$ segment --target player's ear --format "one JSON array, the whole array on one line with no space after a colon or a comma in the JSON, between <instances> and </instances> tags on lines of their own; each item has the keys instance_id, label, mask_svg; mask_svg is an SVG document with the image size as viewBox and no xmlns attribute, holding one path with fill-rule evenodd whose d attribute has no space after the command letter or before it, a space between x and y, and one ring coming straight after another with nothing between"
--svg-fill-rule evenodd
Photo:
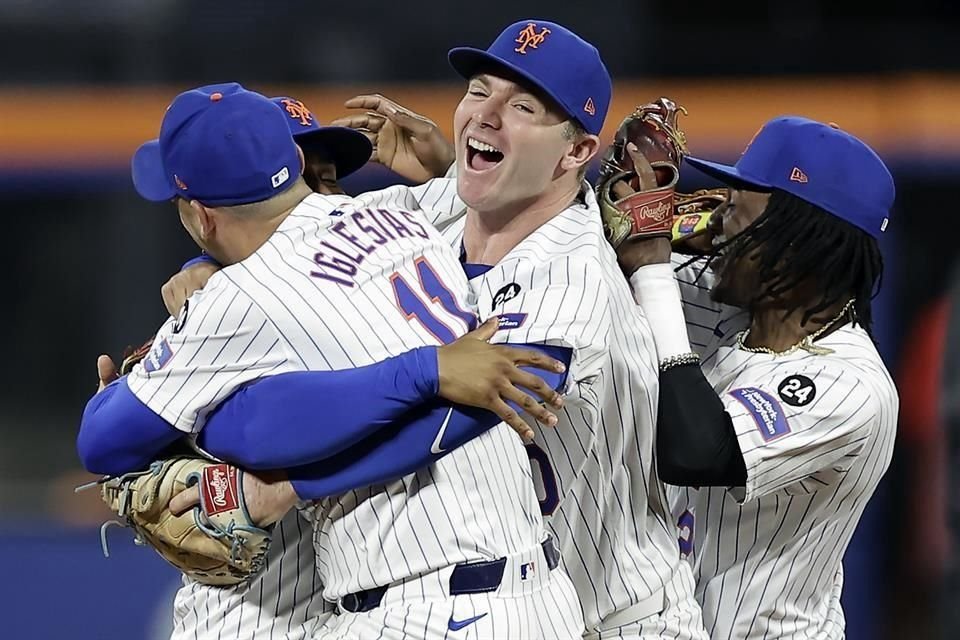
<instances>
[{"instance_id":1,"label":"player's ear","mask_svg":"<svg viewBox=\"0 0 960 640\"><path fill-rule=\"evenodd\" d=\"M296 145L298 156L300 160L300 175L303 175L305 171L305 155L302 149L299 145Z\"/></svg>"},{"instance_id":2,"label":"player's ear","mask_svg":"<svg viewBox=\"0 0 960 640\"><path fill-rule=\"evenodd\" d=\"M570 143L570 147L561 159L561 168L568 171L577 171L591 160L598 152L600 148L600 140L598 136L590 134L579 134Z\"/></svg>"},{"instance_id":3,"label":"player's ear","mask_svg":"<svg viewBox=\"0 0 960 640\"><path fill-rule=\"evenodd\" d=\"M197 200L191 200L189 204L196 216L198 224L201 240L207 241L214 234L216 226L216 220L211 209L209 209Z\"/></svg>"}]
</instances>

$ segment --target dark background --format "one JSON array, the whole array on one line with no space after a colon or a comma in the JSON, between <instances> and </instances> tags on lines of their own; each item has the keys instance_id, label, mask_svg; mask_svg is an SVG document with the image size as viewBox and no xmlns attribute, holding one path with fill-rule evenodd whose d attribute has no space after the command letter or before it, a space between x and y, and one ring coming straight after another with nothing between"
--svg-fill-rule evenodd
<instances>
[{"instance_id":1,"label":"dark background","mask_svg":"<svg viewBox=\"0 0 960 640\"><path fill-rule=\"evenodd\" d=\"M56 97L56 126L71 126L71 92L92 94L102 102L106 120L131 88L160 88L169 98L191 85L228 80L321 90L332 86L456 83L445 61L445 50L458 44L486 45L504 25L522 17L544 17L569 25L598 46L616 81L689 84L722 81L741 88L755 81L788 78L802 88L817 78L896 78L917 74L960 83L959 8L954 3L916 0L880 11L878 4L824 2L644 2L566 3L493 0L458 4L424 0L384 3L121 0L79 2L64 0L0 0L0 145L24 131L18 117ZM85 480L73 447L81 410L96 386L95 359L103 351L118 357L125 346L140 343L166 318L158 288L195 250L169 206L144 203L133 192L124 162L59 161L71 152L46 141L41 166L8 158L0 165L0 197L5 233L0 263L7 303L0 324L7 364L0 372L0 553L20 586L12 590L14 637L54 637L70 629L73 638L148 637L136 621L140 611L168 611L173 574L146 551L132 550L111 561L101 559L95 526L103 515L95 495L74 497L70 487ZM883 354L892 372L898 368L902 339L920 310L942 290L956 254L957 184L960 174L960 140L952 139L934 154L916 153L906 144L885 155L898 181L897 209L885 247L889 267L877 322ZM936 615L937 560L921 571L911 569L929 523L909 520L904 504L921 499L931 490L913 481L910 441L897 448L896 459L848 554L846 594L850 638L933 637L926 623ZM114 591L131 621L108 622L98 588ZM366 170L348 183L354 191L378 185L386 177L382 171ZM909 143L912 121L891 115L883 121ZM69 580L41 569L59 558L74 565ZM27 107L3 111L4 100L25 98ZM736 111L751 95L741 91L728 105ZM723 147L728 159L735 158L746 139L737 148ZM906 598L912 586L931 598ZM93 621L77 632L78 617Z\"/></svg>"}]
</instances>

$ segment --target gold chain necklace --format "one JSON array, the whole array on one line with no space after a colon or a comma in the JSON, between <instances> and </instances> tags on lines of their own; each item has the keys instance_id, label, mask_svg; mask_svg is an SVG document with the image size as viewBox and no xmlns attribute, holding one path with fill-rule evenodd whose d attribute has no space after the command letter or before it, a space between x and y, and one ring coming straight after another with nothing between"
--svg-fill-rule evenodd
<instances>
[{"instance_id":1,"label":"gold chain necklace","mask_svg":"<svg viewBox=\"0 0 960 640\"><path fill-rule=\"evenodd\" d=\"M737 348L748 352L769 354L775 356L785 356L802 349L814 355L827 355L834 352L831 349L814 345L813 342L827 331L850 311L856 299L850 299L836 316L817 331L805 337L797 343L783 351L777 351L763 346L755 347L749 347L744 344L749 335L750 328L739 332L736 337Z\"/></svg>"}]
</instances>

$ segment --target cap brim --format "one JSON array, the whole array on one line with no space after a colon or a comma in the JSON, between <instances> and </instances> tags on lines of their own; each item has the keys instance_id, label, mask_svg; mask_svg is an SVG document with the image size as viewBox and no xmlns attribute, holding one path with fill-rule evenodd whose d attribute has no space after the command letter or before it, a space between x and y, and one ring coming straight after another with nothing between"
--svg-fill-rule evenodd
<instances>
[{"instance_id":1,"label":"cap brim","mask_svg":"<svg viewBox=\"0 0 960 640\"><path fill-rule=\"evenodd\" d=\"M177 191L167 178L163 165L158 140L151 140L140 146L135 153L131 162L132 178L134 186L139 195L148 200L158 202L170 200L176 195Z\"/></svg>"},{"instance_id":2,"label":"cap brim","mask_svg":"<svg viewBox=\"0 0 960 640\"><path fill-rule=\"evenodd\" d=\"M685 157L686 162L705 174L718 180L729 186L740 189L766 191L773 189L772 185L742 173L736 166L728 165L692 157Z\"/></svg>"},{"instance_id":3,"label":"cap brim","mask_svg":"<svg viewBox=\"0 0 960 640\"><path fill-rule=\"evenodd\" d=\"M313 146L321 147L326 151L335 165L338 179L353 173L365 165L370 159L373 148L369 139L361 133L348 127L329 126L320 128L294 136L295 141L307 152Z\"/></svg>"},{"instance_id":4,"label":"cap brim","mask_svg":"<svg viewBox=\"0 0 960 640\"><path fill-rule=\"evenodd\" d=\"M563 111L589 129L588 125L583 122L560 98L557 94L541 84L541 81L531 74L510 62L480 49L469 47L458 47L448 51L448 59L450 64L459 75L468 80L483 69L487 69L491 67L505 69L525 80L552 99Z\"/></svg>"}]
</instances>

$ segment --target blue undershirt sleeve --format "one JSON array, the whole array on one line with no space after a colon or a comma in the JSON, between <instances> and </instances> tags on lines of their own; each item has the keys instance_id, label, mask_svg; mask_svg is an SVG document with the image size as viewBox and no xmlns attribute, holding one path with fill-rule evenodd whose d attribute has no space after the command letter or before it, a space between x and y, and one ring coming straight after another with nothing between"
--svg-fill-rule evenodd
<instances>
[{"instance_id":1,"label":"blue undershirt sleeve","mask_svg":"<svg viewBox=\"0 0 960 640\"><path fill-rule=\"evenodd\" d=\"M436 347L422 347L368 366L348 370L294 372L265 377L238 390L209 415L204 429L198 435L197 444L212 455L250 469L278 469L296 466L333 456L354 443L392 424L411 409L433 399L439 388Z\"/></svg>"},{"instance_id":2,"label":"blue undershirt sleeve","mask_svg":"<svg viewBox=\"0 0 960 640\"><path fill-rule=\"evenodd\" d=\"M161 452L184 434L170 425L140 401L128 388L126 377L113 382L89 400L83 413L77 441L77 450L83 466L92 473L111 475L116 475L144 469Z\"/></svg>"},{"instance_id":3,"label":"blue undershirt sleeve","mask_svg":"<svg viewBox=\"0 0 960 640\"><path fill-rule=\"evenodd\" d=\"M412 410L391 428L378 431L331 458L287 470L288 476L298 496L304 500L318 499L366 486L390 482L431 464L499 423L499 417L485 410L435 401L425 406ZM520 347L535 348L564 363L569 368L572 352L570 348L539 345L510 345ZM555 390L561 390L566 382L566 373L556 373L523 367L528 371L540 376ZM515 409L519 408L509 403Z\"/></svg>"}]
</instances>

